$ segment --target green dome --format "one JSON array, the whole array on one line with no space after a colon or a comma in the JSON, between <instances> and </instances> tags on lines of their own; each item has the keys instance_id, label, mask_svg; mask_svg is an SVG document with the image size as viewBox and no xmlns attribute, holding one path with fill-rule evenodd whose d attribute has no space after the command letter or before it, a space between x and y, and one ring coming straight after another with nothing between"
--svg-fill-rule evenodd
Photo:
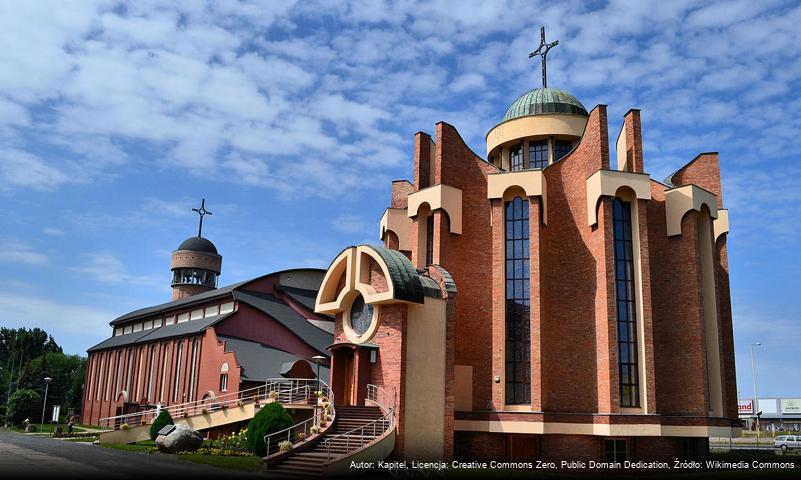
<instances>
[{"instance_id":1,"label":"green dome","mask_svg":"<svg viewBox=\"0 0 801 480\"><path fill-rule=\"evenodd\" d=\"M536 88L518 97L510 106L504 116L502 121L505 121L525 116L533 115L557 113L566 113L584 116L588 116L588 112L578 99L569 93L565 91L553 88Z\"/></svg>"}]
</instances>

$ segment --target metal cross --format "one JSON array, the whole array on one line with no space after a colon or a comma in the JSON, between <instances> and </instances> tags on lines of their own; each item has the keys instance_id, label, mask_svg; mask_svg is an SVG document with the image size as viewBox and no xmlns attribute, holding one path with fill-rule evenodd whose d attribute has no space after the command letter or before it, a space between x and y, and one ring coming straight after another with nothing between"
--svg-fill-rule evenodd
<instances>
[{"instance_id":1,"label":"metal cross","mask_svg":"<svg viewBox=\"0 0 801 480\"><path fill-rule=\"evenodd\" d=\"M202 199L201 206L199 209L195 208L192 209L193 211L198 213L200 217L198 235L198 237L201 237L203 221L203 216L206 215L212 215L212 212L206 210L205 207L205 199Z\"/></svg>"},{"instance_id":2,"label":"metal cross","mask_svg":"<svg viewBox=\"0 0 801 480\"><path fill-rule=\"evenodd\" d=\"M547 88L546 60L546 56L549 50L554 46L558 45L559 41L557 40L551 43L547 43L545 37L545 27L541 25L541 43L537 49L529 54L529 59L537 55L541 56L542 62L542 82L543 88Z\"/></svg>"}]
</instances>

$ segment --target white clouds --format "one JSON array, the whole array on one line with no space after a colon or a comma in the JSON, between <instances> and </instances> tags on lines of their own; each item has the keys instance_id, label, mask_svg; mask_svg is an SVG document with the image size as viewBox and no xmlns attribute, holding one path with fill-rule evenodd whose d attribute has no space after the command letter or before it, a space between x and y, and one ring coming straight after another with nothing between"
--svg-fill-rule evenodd
<instances>
[{"instance_id":1,"label":"white clouds","mask_svg":"<svg viewBox=\"0 0 801 480\"><path fill-rule=\"evenodd\" d=\"M63 230L58 228L50 227L46 227L42 229L42 233L45 235L52 236L62 236L66 234L67 233Z\"/></svg>"},{"instance_id":2,"label":"white clouds","mask_svg":"<svg viewBox=\"0 0 801 480\"><path fill-rule=\"evenodd\" d=\"M348 234L358 234L363 235L367 233L369 229L375 227L375 222L368 222L365 218L360 215L354 214L342 214L330 220L331 224L337 231Z\"/></svg>"},{"instance_id":3,"label":"white clouds","mask_svg":"<svg viewBox=\"0 0 801 480\"><path fill-rule=\"evenodd\" d=\"M480 89L486 87L486 82L484 76L480 74L471 72L462 75L453 80L450 86L453 91L458 92Z\"/></svg>"},{"instance_id":4,"label":"white clouds","mask_svg":"<svg viewBox=\"0 0 801 480\"><path fill-rule=\"evenodd\" d=\"M5 323L5 325L15 326L24 326L28 328L38 327L44 329L57 338L64 338L59 333L64 335L79 334L93 336L100 332L108 331L108 322L115 317L108 312L94 307L59 302L34 296L0 292L0 308L4 313L5 322L11 321L15 323Z\"/></svg>"},{"instance_id":5,"label":"white clouds","mask_svg":"<svg viewBox=\"0 0 801 480\"><path fill-rule=\"evenodd\" d=\"M21 187L36 190L51 190L68 181L69 178L66 173L37 156L22 150L14 149L0 150L0 191Z\"/></svg>"},{"instance_id":6,"label":"white clouds","mask_svg":"<svg viewBox=\"0 0 801 480\"><path fill-rule=\"evenodd\" d=\"M120 284L145 285L161 286L160 280L147 276L138 276L127 273L127 269L123 263L116 255L106 252L87 254L88 264L80 267L73 267L71 270L88 275L97 281L110 284Z\"/></svg>"},{"instance_id":7,"label":"white clouds","mask_svg":"<svg viewBox=\"0 0 801 480\"><path fill-rule=\"evenodd\" d=\"M15 242L2 242L0 245L0 262L19 263L39 266L47 264L49 260L47 255L36 250L29 245Z\"/></svg>"}]
</instances>

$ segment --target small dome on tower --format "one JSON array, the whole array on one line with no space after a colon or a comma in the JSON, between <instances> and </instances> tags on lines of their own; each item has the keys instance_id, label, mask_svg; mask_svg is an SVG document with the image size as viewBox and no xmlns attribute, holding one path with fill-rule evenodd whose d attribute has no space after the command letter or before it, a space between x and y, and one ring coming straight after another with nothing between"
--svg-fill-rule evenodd
<instances>
[{"instance_id":1,"label":"small dome on tower","mask_svg":"<svg viewBox=\"0 0 801 480\"><path fill-rule=\"evenodd\" d=\"M565 113L584 116L588 116L588 112L581 102L575 96L565 91L554 88L535 88L517 98L510 106L503 118L502 122L521 117L532 115L559 113Z\"/></svg>"},{"instance_id":2,"label":"small dome on tower","mask_svg":"<svg viewBox=\"0 0 801 480\"><path fill-rule=\"evenodd\" d=\"M188 250L192 251L219 254L214 244L209 240L203 237L195 236L187 239L181 243L177 250Z\"/></svg>"}]
</instances>

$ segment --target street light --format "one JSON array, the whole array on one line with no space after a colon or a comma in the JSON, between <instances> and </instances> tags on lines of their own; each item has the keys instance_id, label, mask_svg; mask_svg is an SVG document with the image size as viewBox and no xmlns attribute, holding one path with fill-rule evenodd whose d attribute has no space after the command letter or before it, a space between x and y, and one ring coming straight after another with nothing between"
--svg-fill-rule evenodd
<instances>
[{"instance_id":1,"label":"street light","mask_svg":"<svg viewBox=\"0 0 801 480\"><path fill-rule=\"evenodd\" d=\"M758 401L757 384L755 364L755 347L761 346L760 342L750 344L751 354L752 378L753 382L754 396L754 404L752 407L753 411L756 415L756 422L757 444L757 451L760 447L760 424L759 420L760 415L755 413L759 411L758 405Z\"/></svg>"},{"instance_id":2,"label":"street light","mask_svg":"<svg viewBox=\"0 0 801 480\"><path fill-rule=\"evenodd\" d=\"M49 383L53 380L49 377L45 377L44 379L46 383L46 387L45 391L41 422L40 427L40 431L43 431L43 426L45 415L46 406Z\"/></svg>"},{"instance_id":3,"label":"street light","mask_svg":"<svg viewBox=\"0 0 801 480\"><path fill-rule=\"evenodd\" d=\"M321 393L320 369L320 365L326 360L326 357L320 355L316 355L311 359L317 366L317 370L316 374L317 378L317 391Z\"/></svg>"}]
</instances>

